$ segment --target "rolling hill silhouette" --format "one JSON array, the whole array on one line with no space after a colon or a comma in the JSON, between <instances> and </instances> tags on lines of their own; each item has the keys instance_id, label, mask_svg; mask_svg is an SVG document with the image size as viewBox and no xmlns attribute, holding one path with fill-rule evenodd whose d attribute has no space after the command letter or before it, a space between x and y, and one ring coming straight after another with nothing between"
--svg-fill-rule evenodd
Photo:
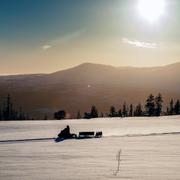
<instances>
[{"instance_id":1,"label":"rolling hill silhouette","mask_svg":"<svg viewBox=\"0 0 180 180\"><path fill-rule=\"evenodd\" d=\"M87 63L85 63L75 67L49 74L16 75L6 76L0 76L0 96L4 96L10 93L13 97L15 104L19 104L23 106L24 110L37 117L43 117L44 114L52 115L53 112L59 109L65 109L71 117L75 115L79 109L81 112L88 111L91 105L95 104L98 108L100 112L107 112L110 106L114 105L120 108L124 102L136 104L140 102L144 102L145 98L151 93L157 94L159 91L163 94L166 103L171 98L180 98L180 63L177 63L165 66L148 68L124 67L115 67L106 65Z\"/></svg>"}]
</instances>

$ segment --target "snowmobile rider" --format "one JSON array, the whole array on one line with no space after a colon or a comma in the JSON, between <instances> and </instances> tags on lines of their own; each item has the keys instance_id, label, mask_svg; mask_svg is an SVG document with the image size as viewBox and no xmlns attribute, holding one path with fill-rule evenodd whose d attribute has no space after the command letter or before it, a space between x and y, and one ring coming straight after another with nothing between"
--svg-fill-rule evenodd
<instances>
[{"instance_id":1,"label":"snowmobile rider","mask_svg":"<svg viewBox=\"0 0 180 180\"><path fill-rule=\"evenodd\" d=\"M71 134L70 133L70 128L68 124L66 127L66 128L63 129L58 135L59 138L70 138Z\"/></svg>"}]
</instances>

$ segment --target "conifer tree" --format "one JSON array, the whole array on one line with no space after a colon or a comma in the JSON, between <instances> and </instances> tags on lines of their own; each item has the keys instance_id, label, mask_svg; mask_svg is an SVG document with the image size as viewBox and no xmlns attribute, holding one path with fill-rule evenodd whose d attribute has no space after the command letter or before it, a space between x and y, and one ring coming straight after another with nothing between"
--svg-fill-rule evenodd
<instances>
[{"instance_id":1,"label":"conifer tree","mask_svg":"<svg viewBox=\"0 0 180 180\"><path fill-rule=\"evenodd\" d=\"M127 117L128 112L127 109L126 102L124 102L123 107L122 115L125 117Z\"/></svg>"},{"instance_id":2,"label":"conifer tree","mask_svg":"<svg viewBox=\"0 0 180 180\"><path fill-rule=\"evenodd\" d=\"M169 115L173 115L174 113L174 103L173 99L171 99L170 104L169 111Z\"/></svg>"},{"instance_id":3,"label":"conifer tree","mask_svg":"<svg viewBox=\"0 0 180 180\"><path fill-rule=\"evenodd\" d=\"M0 120L4 119L3 118L2 115L1 102L0 103Z\"/></svg>"},{"instance_id":4,"label":"conifer tree","mask_svg":"<svg viewBox=\"0 0 180 180\"><path fill-rule=\"evenodd\" d=\"M79 110L77 113L77 117L75 118L80 119L81 119L81 114Z\"/></svg>"},{"instance_id":5,"label":"conifer tree","mask_svg":"<svg viewBox=\"0 0 180 180\"><path fill-rule=\"evenodd\" d=\"M139 103L136 107L135 111L134 112L134 116L142 116L143 114L143 112L141 103Z\"/></svg>"},{"instance_id":6,"label":"conifer tree","mask_svg":"<svg viewBox=\"0 0 180 180\"><path fill-rule=\"evenodd\" d=\"M3 114L3 119L6 120L13 120L14 119L13 116L13 104L12 104L10 95L8 93L8 96L6 98L6 102L4 103Z\"/></svg>"},{"instance_id":7,"label":"conifer tree","mask_svg":"<svg viewBox=\"0 0 180 180\"><path fill-rule=\"evenodd\" d=\"M82 118L86 119L90 119L91 118L91 114L87 112L85 112L84 115L84 117Z\"/></svg>"},{"instance_id":8,"label":"conifer tree","mask_svg":"<svg viewBox=\"0 0 180 180\"><path fill-rule=\"evenodd\" d=\"M122 110L120 108L118 112L118 117L122 117Z\"/></svg>"},{"instance_id":9,"label":"conifer tree","mask_svg":"<svg viewBox=\"0 0 180 180\"><path fill-rule=\"evenodd\" d=\"M154 96L151 94L150 94L146 101L145 107L147 115L149 116L153 116L155 113L155 109Z\"/></svg>"},{"instance_id":10,"label":"conifer tree","mask_svg":"<svg viewBox=\"0 0 180 180\"><path fill-rule=\"evenodd\" d=\"M180 114L180 101L178 99L174 106L174 111L176 115Z\"/></svg>"},{"instance_id":11,"label":"conifer tree","mask_svg":"<svg viewBox=\"0 0 180 180\"><path fill-rule=\"evenodd\" d=\"M130 107L129 116L132 117L133 115L133 105L131 103Z\"/></svg>"},{"instance_id":12,"label":"conifer tree","mask_svg":"<svg viewBox=\"0 0 180 180\"><path fill-rule=\"evenodd\" d=\"M109 117L116 117L117 115L117 114L116 110L114 106L111 106L110 109Z\"/></svg>"},{"instance_id":13,"label":"conifer tree","mask_svg":"<svg viewBox=\"0 0 180 180\"><path fill-rule=\"evenodd\" d=\"M104 117L104 115L102 111L101 113L101 117Z\"/></svg>"},{"instance_id":14,"label":"conifer tree","mask_svg":"<svg viewBox=\"0 0 180 180\"><path fill-rule=\"evenodd\" d=\"M93 105L91 108L91 114L90 112L91 118L98 118L98 111L96 107L96 106Z\"/></svg>"},{"instance_id":15,"label":"conifer tree","mask_svg":"<svg viewBox=\"0 0 180 180\"><path fill-rule=\"evenodd\" d=\"M2 111L0 106L0 120L2 120Z\"/></svg>"},{"instance_id":16,"label":"conifer tree","mask_svg":"<svg viewBox=\"0 0 180 180\"><path fill-rule=\"evenodd\" d=\"M44 120L48 120L48 117L45 113Z\"/></svg>"},{"instance_id":17,"label":"conifer tree","mask_svg":"<svg viewBox=\"0 0 180 180\"><path fill-rule=\"evenodd\" d=\"M162 105L163 101L162 96L159 92L158 96L155 97L155 114L156 116L160 116L162 111Z\"/></svg>"}]
</instances>

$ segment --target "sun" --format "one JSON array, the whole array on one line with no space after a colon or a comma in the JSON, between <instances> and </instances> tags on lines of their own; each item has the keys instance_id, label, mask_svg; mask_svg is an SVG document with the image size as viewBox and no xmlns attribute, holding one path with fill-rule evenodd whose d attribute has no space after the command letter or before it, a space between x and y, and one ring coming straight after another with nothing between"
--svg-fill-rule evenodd
<instances>
[{"instance_id":1,"label":"sun","mask_svg":"<svg viewBox=\"0 0 180 180\"><path fill-rule=\"evenodd\" d=\"M138 3L138 12L140 16L146 20L151 23L158 21L165 13L166 5L165 0L139 0Z\"/></svg>"}]
</instances>

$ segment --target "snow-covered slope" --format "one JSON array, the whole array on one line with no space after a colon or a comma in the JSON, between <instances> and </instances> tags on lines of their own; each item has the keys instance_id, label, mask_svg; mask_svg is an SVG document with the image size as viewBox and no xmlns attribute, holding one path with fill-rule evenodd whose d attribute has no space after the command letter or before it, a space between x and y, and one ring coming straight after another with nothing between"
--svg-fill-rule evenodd
<instances>
[{"instance_id":1,"label":"snow-covered slope","mask_svg":"<svg viewBox=\"0 0 180 180\"><path fill-rule=\"evenodd\" d=\"M52 121L34 121L12 122L0 122L0 179L4 180L28 180L32 179L41 180L90 180L98 179L102 180L113 179L160 180L171 180L180 179L180 135L172 133L180 131L180 116L174 116L170 117L150 118L125 118L82 120ZM56 143L52 140L15 142L10 143L6 142L2 142L2 140L14 139L39 138L54 137L60 129L64 128L68 123L71 127L71 131L74 132L85 130L103 131L104 137L100 139L74 140L67 140L60 143ZM120 170L116 177L114 173L117 167L116 154L121 149L122 149ZM171 133L167 135L163 135L163 133Z\"/></svg>"},{"instance_id":2,"label":"snow-covered slope","mask_svg":"<svg viewBox=\"0 0 180 180\"><path fill-rule=\"evenodd\" d=\"M72 133L77 133L80 131L103 131L103 136L106 137L116 136L149 135L153 133L163 133L180 132L180 116L167 116L165 117L143 117L121 118L101 118L86 120L85 119L79 120L70 120L58 121L54 120L48 121L9 121L5 122L1 121L0 124L0 140L13 139L39 138L51 138L56 136L60 130L64 128L66 125L70 125Z\"/></svg>"}]
</instances>

